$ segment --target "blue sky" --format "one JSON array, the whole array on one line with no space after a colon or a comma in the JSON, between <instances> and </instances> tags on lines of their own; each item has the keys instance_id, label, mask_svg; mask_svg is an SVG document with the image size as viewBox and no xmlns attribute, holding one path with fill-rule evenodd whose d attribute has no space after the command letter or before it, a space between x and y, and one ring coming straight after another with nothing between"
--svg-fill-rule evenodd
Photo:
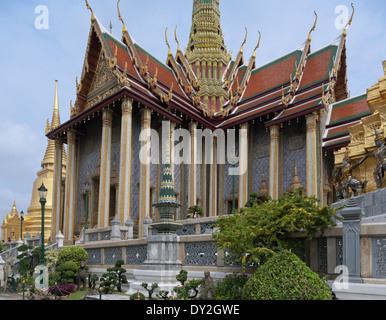
<instances>
[{"instance_id":1,"label":"blue sky","mask_svg":"<svg viewBox=\"0 0 386 320\"><path fill-rule=\"evenodd\" d=\"M33 184L42 161L47 144L45 133L46 119L52 117L54 98L55 79L59 80L59 92L60 114L62 123L69 119L70 100L75 101L75 78L81 74L90 26L90 14L83 0L0 0L0 27L2 34L0 53L0 222L16 200L18 210L26 212L30 204ZM314 22L314 9L318 14L318 24L312 36L312 50L317 50L334 41L342 32L337 23L341 13L335 13L337 6L344 5L351 10L350 1L340 0L317 1L313 0L274 1L240 0L236 1L222 0L220 4L223 30L227 49L236 55L244 38L245 31L244 27L248 27L248 39L244 49L245 58L248 59L257 43L259 30L263 35L256 59L257 65L262 65L287 53L303 44ZM348 86L352 96L362 94L382 76L382 61L386 59L386 2L381 0L359 0L354 3L356 10L353 23L348 32L347 42ZM121 14L130 33L137 42L161 61L165 61L168 53L164 38L164 29L168 27L170 44L174 53L177 47L174 41L173 30L178 25L178 36L182 49L187 45L191 22L192 0L149 0L145 1L121 0L120 4ZM117 17L116 0L88 0L96 16L107 29L112 22L114 35L120 39L122 26ZM35 27L35 19L40 15L35 13L35 8L42 4L48 8L48 29L40 30Z\"/></svg>"}]
</instances>

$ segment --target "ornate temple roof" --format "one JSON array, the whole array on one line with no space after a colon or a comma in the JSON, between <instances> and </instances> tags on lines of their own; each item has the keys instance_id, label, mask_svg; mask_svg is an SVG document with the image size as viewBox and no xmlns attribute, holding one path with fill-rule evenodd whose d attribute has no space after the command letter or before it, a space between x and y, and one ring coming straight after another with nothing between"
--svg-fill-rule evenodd
<instances>
[{"instance_id":1,"label":"ornate temple roof","mask_svg":"<svg viewBox=\"0 0 386 320\"><path fill-rule=\"evenodd\" d=\"M230 96L220 108L209 110L202 100L203 86L191 63L196 50L188 49L184 55L179 46L175 55L171 53L166 34L166 43L169 49L167 61L162 63L133 40L125 25L118 8L119 17L123 24L122 39L117 39L99 22L91 8L87 6L92 11L90 34L80 83L77 79L77 98L73 108L71 104L71 119L59 127L51 130L46 136L53 138L75 124L86 120L94 113L122 96L126 95L178 124L182 123L184 118L191 119L212 130L219 128L224 129L263 117L267 127L288 121L324 108L328 108L330 103L348 98L346 74L346 30L330 45L311 53L311 32L315 30L316 21L303 45L263 66L258 66L256 51L260 44L260 40L250 59L245 63L243 45L234 60L229 61L222 78L223 88ZM106 92L104 97L94 98L104 88ZM218 36L222 37L221 29L216 29Z\"/></svg>"},{"instance_id":2,"label":"ornate temple roof","mask_svg":"<svg viewBox=\"0 0 386 320\"><path fill-rule=\"evenodd\" d=\"M350 143L350 135L349 128L360 123L362 118L371 114L370 108L367 101L367 93L359 96L354 97L332 104L330 110L326 127L326 131L323 140L323 150L338 149L348 146Z\"/></svg>"}]
</instances>

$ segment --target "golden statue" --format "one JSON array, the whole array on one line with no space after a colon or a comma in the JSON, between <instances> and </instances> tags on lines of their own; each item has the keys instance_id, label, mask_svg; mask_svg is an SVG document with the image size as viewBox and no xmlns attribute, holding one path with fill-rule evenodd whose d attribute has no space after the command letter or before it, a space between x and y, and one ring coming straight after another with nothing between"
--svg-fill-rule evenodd
<instances>
[{"instance_id":1,"label":"golden statue","mask_svg":"<svg viewBox=\"0 0 386 320\"><path fill-rule=\"evenodd\" d=\"M357 195L361 195L366 186L368 181L362 182L356 178L352 176L353 170L360 166L369 156L367 155L363 157L360 161L354 164L351 164L351 159L348 154L349 152L348 147L346 153L346 154L343 160L342 177L342 182L341 184L343 196L344 198L348 198L350 190L351 189L353 193L353 197L355 192Z\"/></svg>"},{"instance_id":2,"label":"golden statue","mask_svg":"<svg viewBox=\"0 0 386 320\"><path fill-rule=\"evenodd\" d=\"M384 138L377 130L377 129L374 122L373 126L375 131L375 142L377 149L373 152L368 154L368 156L375 158L377 161L377 166L373 174L376 184L378 189L382 188L382 179L384 178L384 174L386 166L386 149L385 145Z\"/></svg>"}]
</instances>

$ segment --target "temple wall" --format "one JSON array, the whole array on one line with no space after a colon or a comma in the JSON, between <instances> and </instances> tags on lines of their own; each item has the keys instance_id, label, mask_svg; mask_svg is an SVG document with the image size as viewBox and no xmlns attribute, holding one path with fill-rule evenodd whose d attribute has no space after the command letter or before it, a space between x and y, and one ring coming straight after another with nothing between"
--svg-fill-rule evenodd
<instances>
[{"instance_id":1,"label":"temple wall","mask_svg":"<svg viewBox=\"0 0 386 320\"><path fill-rule=\"evenodd\" d=\"M283 130L282 139L283 139L282 172L282 181L283 187L282 192L284 193L289 188L291 183L293 179L294 169L296 164L298 172L300 183L305 187L307 186L306 169L306 126L304 118L301 118L297 124L296 120L291 122L291 125L285 124L282 130Z\"/></svg>"},{"instance_id":2,"label":"temple wall","mask_svg":"<svg viewBox=\"0 0 386 320\"><path fill-rule=\"evenodd\" d=\"M269 152L270 148L270 133L266 131L266 127L265 127L263 122L256 122L251 128L253 136L252 137L253 141L252 150L252 166L250 169L251 174L250 174L252 186L252 192L258 193L260 190L264 172L266 182L269 189L269 178L270 156Z\"/></svg>"},{"instance_id":3,"label":"temple wall","mask_svg":"<svg viewBox=\"0 0 386 320\"><path fill-rule=\"evenodd\" d=\"M140 142L139 137L141 129L141 115L139 114L134 116L133 117L133 138L132 142L133 144L132 148L133 152L132 163L132 183L131 206L131 217L134 221L134 219L138 218L138 214L139 210L138 208L139 194L139 185L140 163L139 155L140 153Z\"/></svg>"},{"instance_id":4,"label":"temple wall","mask_svg":"<svg viewBox=\"0 0 386 320\"><path fill-rule=\"evenodd\" d=\"M79 145L78 149L79 159L79 174L78 178L79 190L77 208L77 219L75 222L75 226L80 224L82 215L84 215L84 205L82 199L83 187L86 181L87 176L87 172L89 172L90 178L90 182L92 187L90 195L90 207L96 209L91 211L97 211L98 203L97 198L93 203L93 192L98 192L94 187L92 181L92 177L96 174L98 165L100 160L101 140L101 126L100 119L96 119L89 123L87 135L79 137ZM93 214L90 211L89 214Z\"/></svg>"}]
</instances>

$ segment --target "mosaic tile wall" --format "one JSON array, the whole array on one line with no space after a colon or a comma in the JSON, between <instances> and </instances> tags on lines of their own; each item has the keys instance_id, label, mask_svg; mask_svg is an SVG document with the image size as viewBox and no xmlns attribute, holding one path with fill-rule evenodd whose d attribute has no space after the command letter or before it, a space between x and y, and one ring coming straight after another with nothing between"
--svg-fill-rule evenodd
<instances>
[{"instance_id":1,"label":"mosaic tile wall","mask_svg":"<svg viewBox=\"0 0 386 320\"><path fill-rule=\"evenodd\" d=\"M219 176L219 186L222 182L223 186L223 197L224 201L223 208L223 213L224 215L228 214L228 210L227 201L232 195L233 187L233 175L229 175L229 169L231 169L231 166L228 161L228 156L226 155L223 173L223 177ZM235 141L236 143L236 151L240 150L239 149L239 138L237 130L236 131ZM238 192L239 184L239 176L235 176L235 188L236 192ZM226 146L226 154L229 154L228 153L228 149Z\"/></svg>"},{"instance_id":2,"label":"mosaic tile wall","mask_svg":"<svg viewBox=\"0 0 386 320\"><path fill-rule=\"evenodd\" d=\"M299 179L301 184L305 187L307 186L306 171L306 127L305 118L301 118L298 123L295 119L290 126L287 122L283 128L283 173L283 192L285 192L289 187L292 181L294 172L295 164L298 170Z\"/></svg>"},{"instance_id":3,"label":"mosaic tile wall","mask_svg":"<svg viewBox=\"0 0 386 320\"><path fill-rule=\"evenodd\" d=\"M85 210L82 195L87 176L87 171L92 176L96 169L100 159L101 144L102 136L102 123L100 118L89 123L87 130L87 135L79 137L79 178L78 182L79 184L77 210L77 224L81 224L81 219L85 214ZM115 168L117 177L119 177L120 149L120 137L121 133L120 126L120 118L113 116L112 134L111 155L112 164L111 169L111 174L112 174L115 162Z\"/></svg>"},{"instance_id":4,"label":"mosaic tile wall","mask_svg":"<svg viewBox=\"0 0 386 320\"><path fill-rule=\"evenodd\" d=\"M132 171L132 183L131 206L131 217L134 219L138 217L138 207L139 191L139 187L140 161L139 157L140 149L140 142L139 138L141 127L141 115L139 114L133 117L133 135L132 140L133 144L132 147L133 155L132 160L133 164Z\"/></svg>"},{"instance_id":5,"label":"mosaic tile wall","mask_svg":"<svg viewBox=\"0 0 386 320\"><path fill-rule=\"evenodd\" d=\"M258 193L260 189L264 172L267 185L269 189L269 177L270 161L270 157L269 150L267 154L263 152L267 146L270 151L270 132L266 130L266 128L263 122L258 121L253 125L251 127L253 143L252 148L252 168L250 168L251 172L250 176L252 180L252 192Z\"/></svg>"},{"instance_id":6,"label":"mosaic tile wall","mask_svg":"<svg viewBox=\"0 0 386 320\"><path fill-rule=\"evenodd\" d=\"M89 170L90 178L96 169L100 159L101 141L101 119L96 119L90 122L87 129L87 135L79 137L79 180L79 187L77 209L77 219L76 224L80 224L81 218L84 213L81 212L84 211L82 200L83 187L86 181L87 173Z\"/></svg>"}]
</instances>

